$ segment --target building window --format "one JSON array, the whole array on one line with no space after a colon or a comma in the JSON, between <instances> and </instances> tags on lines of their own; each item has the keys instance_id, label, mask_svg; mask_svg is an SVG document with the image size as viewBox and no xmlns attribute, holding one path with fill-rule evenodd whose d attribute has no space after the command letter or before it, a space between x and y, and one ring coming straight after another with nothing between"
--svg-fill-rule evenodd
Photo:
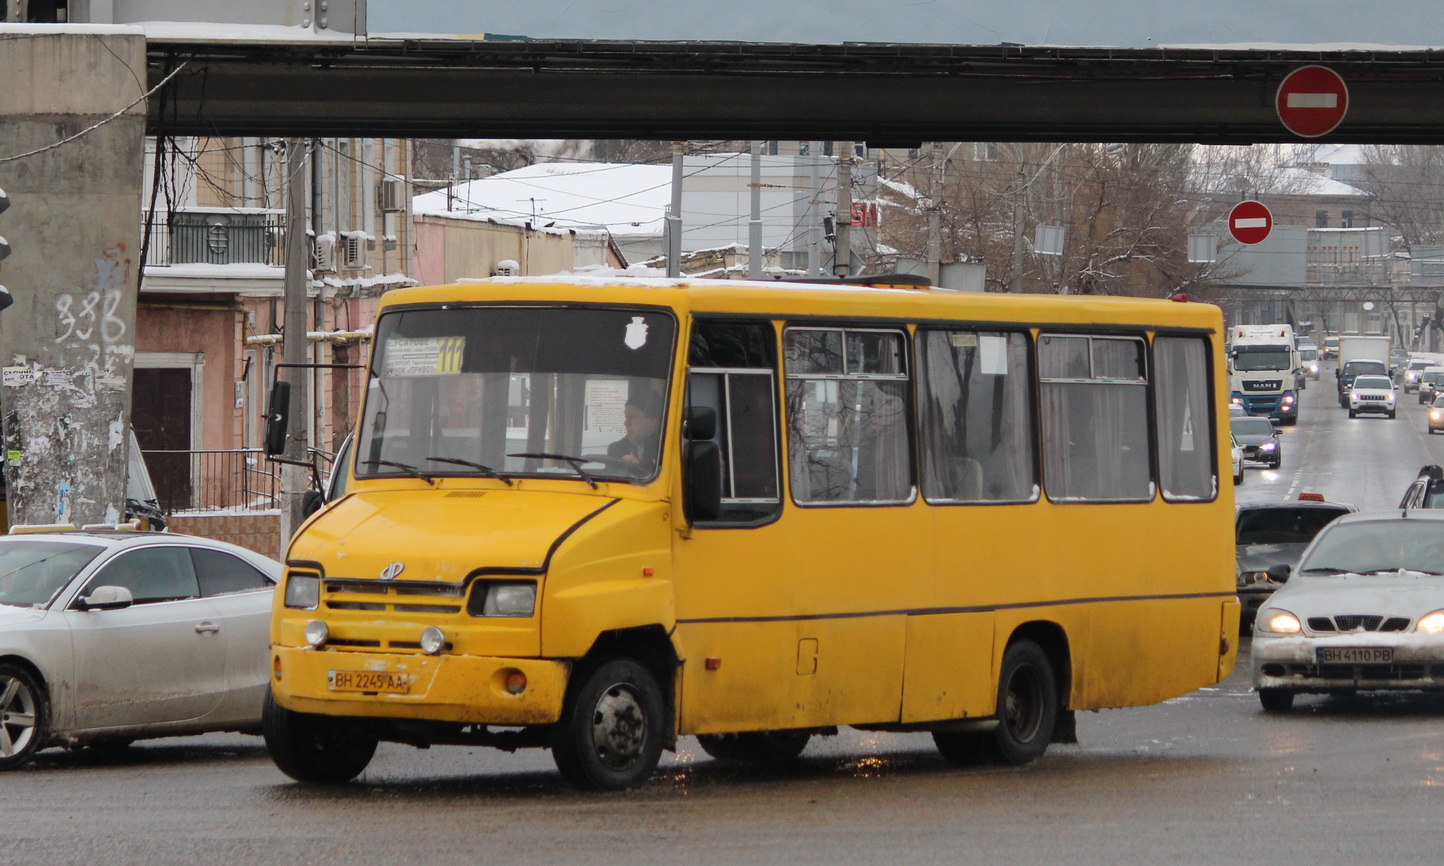
<instances>
[{"instance_id":1,"label":"building window","mask_svg":"<svg viewBox=\"0 0 1444 866\"><path fill-rule=\"evenodd\" d=\"M1329 215L1327 210L1317 210L1315 214L1315 227L1320 228L1324 228L1328 227L1328 223Z\"/></svg>"},{"instance_id":2,"label":"building window","mask_svg":"<svg viewBox=\"0 0 1444 866\"><path fill-rule=\"evenodd\" d=\"M1341 227L1346 228L1352 228L1353 226L1354 215L1352 211L1346 210L1341 212Z\"/></svg>"}]
</instances>

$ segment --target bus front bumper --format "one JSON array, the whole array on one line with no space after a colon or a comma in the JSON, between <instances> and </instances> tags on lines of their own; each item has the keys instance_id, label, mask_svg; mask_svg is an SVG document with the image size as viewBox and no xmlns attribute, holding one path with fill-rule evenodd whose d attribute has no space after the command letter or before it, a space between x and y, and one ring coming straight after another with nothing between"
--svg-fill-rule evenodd
<instances>
[{"instance_id":1,"label":"bus front bumper","mask_svg":"<svg viewBox=\"0 0 1444 866\"><path fill-rule=\"evenodd\" d=\"M392 654L272 646L271 687L277 704L295 712L342 716L407 719L507 726L547 724L559 721L571 664L555 660L452 655ZM519 673L524 679L524 688L516 692Z\"/></svg>"}]
</instances>

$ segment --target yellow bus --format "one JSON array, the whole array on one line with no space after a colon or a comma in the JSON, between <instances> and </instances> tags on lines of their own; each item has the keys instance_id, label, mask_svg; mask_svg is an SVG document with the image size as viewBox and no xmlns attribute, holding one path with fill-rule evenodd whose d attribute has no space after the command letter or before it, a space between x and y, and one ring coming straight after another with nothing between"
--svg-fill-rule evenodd
<instances>
[{"instance_id":1,"label":"yellow bus","mask_svg":"<svg viewBox=\"0 0 1444 866\"><path fill-rule=\"evenodd\" d=\"M586 789L638 786L684 734L719 759L768 762L797 756L811 737L847 726L880 731L929 731L946 758L1032 762L1053 742L1073 741L1075 711L1152 704L1219 681L1233 669L1239 617L1233 574L1233 512L1221 314L1215 306L1166 300L961 293L916 286L574 278L503 278L388 292L378 315L365 402L346 464L344 493L305 522L291 543L274 613L265 739L279 768L302 782L348 781L366 768L378 742L549 747L563 776Z\"/></svg>"}]
</instances>

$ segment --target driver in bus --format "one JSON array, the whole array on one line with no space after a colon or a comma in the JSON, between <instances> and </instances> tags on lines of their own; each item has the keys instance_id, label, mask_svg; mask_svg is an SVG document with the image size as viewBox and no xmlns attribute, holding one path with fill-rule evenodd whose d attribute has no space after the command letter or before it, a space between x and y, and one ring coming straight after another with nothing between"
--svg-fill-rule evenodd
<instances>
[{"instance_id":1,"label":"driver in bus","mask_svg":"<svg viewBox=\"0 0 1444 866\"><path fill-rule=\"evenodd\" d=\"M662 411L661 397L649 389L636 391L627 401L624 407L624 422L625 436L607 446L608 456L639 466L648 471L656 467L660 443L659 431Z\"/></svg>"}]
</instances>

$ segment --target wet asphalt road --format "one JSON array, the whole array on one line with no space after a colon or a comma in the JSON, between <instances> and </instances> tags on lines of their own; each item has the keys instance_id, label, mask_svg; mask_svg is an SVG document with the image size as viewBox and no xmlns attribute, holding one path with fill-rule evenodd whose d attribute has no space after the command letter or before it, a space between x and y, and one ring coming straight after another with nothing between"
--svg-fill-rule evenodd
<instances>
[{"instance_id":1,"label":"wet asphalt road","mask_svg":"<svg viewBox=\"0 0 1444 866\"><path fill-rule=\"evenodd\" d=\"M311 789L292 783L271 765L258 738L233 735L151 741L117 753L47 751L25 769L0 778L0 863L557 863L1162 863L1418 863L1438 861L1439 817L1444 790L1444 697L1302 698L1289 716L1264 716L1247 684L1247 640L1235 675L1221 684L1154 707L1080 714L1078 745L1056 746L1037 764L1025 768L957 767L940 760L926 735L884 735L845 730L837 737L815 739L797 766L747 771L711 761L688 738L640 791L608 795L575 793L557 778L548 753L441 747L427 751L386 744L357 784ZM1301 423L1285 430L1282 470L1249 469L1239 500L1276 499L1312 489L1365 508L1391 508L1422 462L1444 462L1444 438L1424 434L1423 408L1407 397L1396 420L1349 418L1333 404L1327 378L1306 391Z\"/></svg>"}]
</instances>

